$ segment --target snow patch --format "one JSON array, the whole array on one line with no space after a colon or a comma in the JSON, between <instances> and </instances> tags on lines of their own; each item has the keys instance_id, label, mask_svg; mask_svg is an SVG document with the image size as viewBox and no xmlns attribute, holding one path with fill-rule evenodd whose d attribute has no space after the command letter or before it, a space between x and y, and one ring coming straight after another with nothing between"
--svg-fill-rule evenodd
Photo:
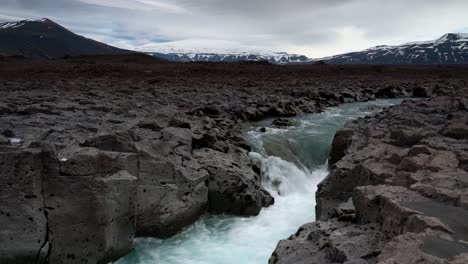
<instances>
[{"instance_id":1,"label":"snow patch","mask_svg":"<svg viewBox=\"0 0 468 264\"><path fill-rule=\"evenodd\" d=\"M25 21L22 21L18 22L9 22L1 23L0 25L0 29L1 29L18 28L22 26L27 22Z\"/></svg>"},{"instance_id":2,"label":"snow patch","mask_svg":"<svg viewBox=\"0 0 468 264\"><path fill-rule=\"evenodd\" d=\"M45 22L49 20L46 18L42 18L44 19L36 20L25 20L13 22L6 22L0 23L0 29L12 29L19 28L23 26L29 22Z\"/></svg>"}]
</instances>

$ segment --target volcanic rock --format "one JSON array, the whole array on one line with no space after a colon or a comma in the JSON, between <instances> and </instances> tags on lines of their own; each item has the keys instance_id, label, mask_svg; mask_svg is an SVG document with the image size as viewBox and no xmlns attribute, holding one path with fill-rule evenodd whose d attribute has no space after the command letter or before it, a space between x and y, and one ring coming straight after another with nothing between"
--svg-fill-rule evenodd
<instances>
[{"instance_id":1,"label":"volcanic rock","mask_svg":"<svg viewBox=\"0 0 468 264\"><path fill-rule=\"evenodd\" d=\"M270 263L328 263L462 263L467 259L468 247L466 242L468 238L466 218L468 214L466 207L467 174L464 166L468 150L464 132L467 109L459 107L460 98L456 96L437 96L430 99L414 101L407 100L398 106L392 107L370 117L348 123L345 128L336 134L331 154L330 173L320 185L317 194L317 217L320 221L303 226L297 233L303 234L305 228L311 235L295 235L286 240L281 241L270 259ZM321 231L317 236L317 227L323 226L333 226L333 233ZM360 230L368 227L378 233L359 232L355 229ZM339 235L339 239L334 240L334 233ZM318 237L320 242L316 242L311 237ZM356 234L359 238L354 245Z\"/></svg>"},{"instance_id":2,"label":"volcanic rock","mask_svg":"<svg viewBox=\"0 0 468 264\"><path fill-rule=\"evenodd\" d=\"M402 186L438 203L442 201L453 207L467 207L466 178L468 160L461 124L466 124L467 101L460 90L467 82L465 68L390 68L376 76L373 66L346 67L303 65L278 67L273 65L237 63L227 64L178 64L152 59L146 55L71 58L48 61L7 58L0 59L0 131L12 143L1 145L0 214L0 239L9 243L0 243L0 261L21 260L28 262L71 263L97 263L113 261L131 251L133 236L169 237L193 223L206 212L242 215L255 215L275 201L261 185L261 165L248 157L249 146L242 138L242 122L320 112L327 107L345 102L364 101L378 97L401 97L410 95L414 87L433 87L433 96L444 97L438 101L426 100L404 103L404 109L388 111L379 116L347 125L354 135L336 143L331 174L320 190L319 205L323 219L338 217L341 222L323 232L332 234L339 227L347 228L350 221L355 221L362 208L353 208L354 187L383 184ZM318 258L332 259L330 253L351 263L375 260L380 247L380 223L363 224L355 222L353 227L334 234L333 245L327 253L308 244ZM413 216L407 228L443 226L455 233L458 228L437 216L424 213L425 217ZM407 167L400 164L408 157L418 157L422 170ZM403 128L406 134L390 138L388 133ZM305 257L312 255L305 250L295 259L310 263ZM353 249L359 244L376 243L376 247ZM433 78L450 74L450 79ZM332 245L326 239L319 245ZM415 146L428 148L411 150Z\"/></svg>"}]
</instances>

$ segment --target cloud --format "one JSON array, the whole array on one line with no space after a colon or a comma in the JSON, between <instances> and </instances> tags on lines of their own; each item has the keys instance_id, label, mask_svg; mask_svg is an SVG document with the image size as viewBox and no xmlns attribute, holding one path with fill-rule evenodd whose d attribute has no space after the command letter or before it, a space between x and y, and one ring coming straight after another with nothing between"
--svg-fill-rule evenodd
<instances>
[{"instance_id":1,"label":"cloud","mask_svg":"<svg viewBox=\"0 0 468 264\"><path fill-rule=\"evenodd\" d=\"M17 16L13 16L1 13L0 14L0 21L11 21L22 20L26 19L25 17Z\"/></svg>"},{"instance_id":2,"label":"cloud","mask_svg":"<svg viewBox=\"0 0 468 264\"><path fill-rule=\"evenodd\" d=\"M236 42L243 45L261 47L273 50L305 54L312 57L318 57L362 49L381 44L397 44L410 41L434 39L445 33L468 28L468 17L465 12L468 8L468 1L464 0L289 0L63 0L0 0L4 2L0 8L0 19L4 20L15 17L37 18L48 17L78 33L127 48L161 41L200 39L212 39Z\"/></svg>"},{"instance_id":3,"label":"cloud","mask_svg":"<svg viewBox=\"0 0 468 264\"><path fill-rule=\"evenodd\" d=\"M186 10L182 7L178 5L166 2L154 0L135 0L131 1L125 0L78 0L81 2L87 4L102 6L107 7L125 9L138 10L142 10L146 11L151 10L157 10L165 12L176 13L186 13Z\"/></svg>"}]
</instances>

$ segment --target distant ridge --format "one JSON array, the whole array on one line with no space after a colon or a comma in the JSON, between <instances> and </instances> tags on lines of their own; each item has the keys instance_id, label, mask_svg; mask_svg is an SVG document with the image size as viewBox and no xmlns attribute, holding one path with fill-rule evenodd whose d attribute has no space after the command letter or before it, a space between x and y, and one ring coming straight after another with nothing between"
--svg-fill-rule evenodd
<instances>
[{"instance_id":1,"label":"distant ridge","mask_svg":"<svg viewBox=\"0 0 468 264\"><path fill-rule=\"evenodd\" d=\"M0 23L0 55L7 56L23 56L29 58L58 58L68 56L95 55L106 55L129 54L134 52L117 48L76 34L47 18L37 20L26 20L14 22L8 22Z\"/></svg>"},{"instance_id":2,"label":"distant ridge","mask_svg":"<svg viewBox=\"0 0 468 264\"><path fill-rule=\"evenodd\" d=\"M386 45L373 47L363 51L348 53L314 60L332 64L468 64L468 33L448 33L437 39L432 41L412 42L397 46L388 46Z\"/></svg>"},{"instance_id":3,"label":"distant ridge","mask_svg":"<svg viewBox=\"0 0 468 264\"><path fill-rule=\"evenodd\" d=\"M237 43L229 41L211 40L183 40L163 43L154 43L135 48L137 50L153 56L173 61L182 62L204 61L207 62L224 62L247 61L267 61L276 64L283 64L306 63L312 61L304 55L292 54L284 52L274 52L266 49L241 45Z\"/></svg>"}]
</instances>

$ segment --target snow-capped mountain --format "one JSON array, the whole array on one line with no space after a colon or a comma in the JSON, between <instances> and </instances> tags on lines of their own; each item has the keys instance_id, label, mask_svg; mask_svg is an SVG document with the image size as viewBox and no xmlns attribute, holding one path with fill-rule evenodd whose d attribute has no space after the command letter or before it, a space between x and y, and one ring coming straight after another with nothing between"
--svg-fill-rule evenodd
<instances>
[{"instance_id":1,"label":"snow-capped mountain","mask_svg":"<svg viewBox=\"0 0 468 264\"><path fill-rule=\"evenodd\" d=\"M14 22L6 22L0 23L0 55L11 56L22 56L30 58L57 58L67 56L94 55L109 54L124 54L133 53L132 51L124 50L114 47L77 35L56 23L46 18L38 20L26 20Z\"/></svg>"},{"instance_id":2,"label":"snow-capped mountain","mask_svg":"<svg viewBox=\"0 0 468 264\"><path fill-rule=\"evenodd\" d=\"M323 61L330 64L468 64L468 33L449 33L433 41L413 42L397 46L378 46L362 51L333 56L315 60L318 61Z\"/></svg>"},{"instance_id":3,"label":"snow-capped mountain","mask_svg":"<svg viewBox=\"0 0 468 264\"><path fill-rule=\"evenodd\" d=\"M277 64L306 63L311 60L304 55L290 54L283 52L275 52L265 49L242 45L236 42L220 40L183 40L160 43L153 43L135 48L138 51L144 52L153 56L173 61L187 62L196 61L224 62L243 61L268 61Z\"/></svg>"},{"instance_id":4,"label":"snow-capped mountain","mask_svg":"<svg viewBox=\"0 0 468 264\"><path fill-rule=\"evenodd\" d=\"M468 64L468 33L449 33L433 41L413 42L397 46L377 46L363 51L355 52L318 59L310 59L303 55L291 54L284 52L274 52L267 49L243 45L236 42L221 40L199 40L195 39L150 44L134 48L137 51L146 53L150 55L172 61L180 61L184 62L197 61L224 62L243 61L267 61L277 64L310 63L321 61L331 64ZM46 18L38 20L26 20L14 22L6 22L0 23L0 55L9 56L16 55L33 58L57 58L67 56L94 55L103 54L124 54L133 53L133 51L121 49L92 40L76 34Z\"/></svg>"}]
</instances>

